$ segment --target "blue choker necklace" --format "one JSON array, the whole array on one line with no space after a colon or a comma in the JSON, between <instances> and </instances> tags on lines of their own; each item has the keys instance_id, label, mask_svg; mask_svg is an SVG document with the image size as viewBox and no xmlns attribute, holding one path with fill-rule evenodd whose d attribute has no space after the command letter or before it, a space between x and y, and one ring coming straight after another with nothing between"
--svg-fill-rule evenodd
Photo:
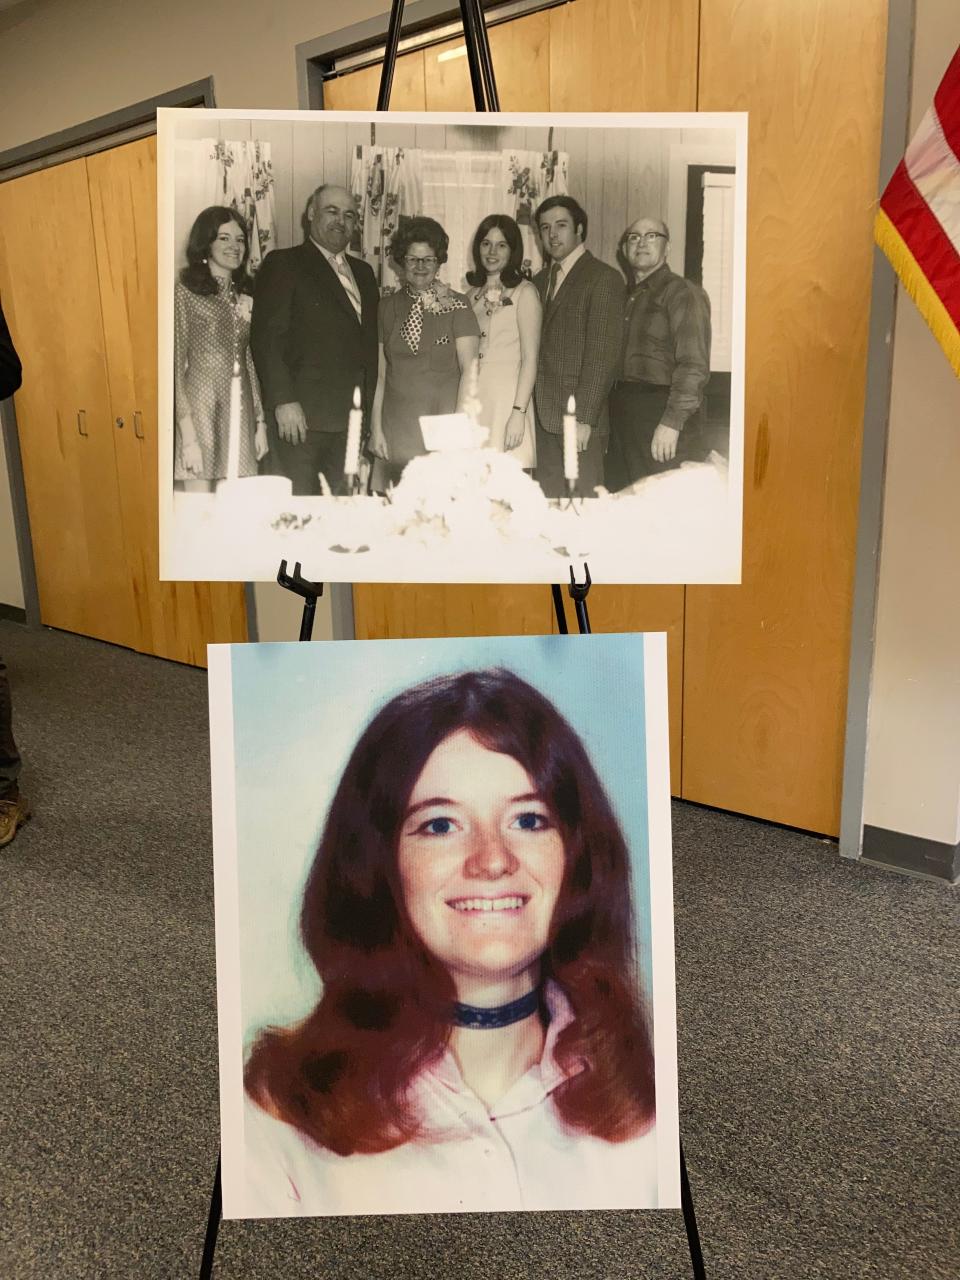
<instances>
[{"instance_id":1,"label":"blue choker necklace","mask_svg":"<svg viewBox=\"0 0 960 1280\"><path fill-rule=\"evenodd\" d=\"M499 1006L490 1008L480 1007L458 1002L454 1006L453 1022L456 1026L471 1029L496 1029L506 1027L529 1017L540 1009L541 991L537 988L515 1001Z\"/></svg>"}]
</instances>

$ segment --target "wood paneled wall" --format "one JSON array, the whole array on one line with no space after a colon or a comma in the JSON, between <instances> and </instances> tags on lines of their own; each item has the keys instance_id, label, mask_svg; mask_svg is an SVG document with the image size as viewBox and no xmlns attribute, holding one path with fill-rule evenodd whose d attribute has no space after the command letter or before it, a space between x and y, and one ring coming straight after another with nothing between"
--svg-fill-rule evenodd
<instances>
[{"instance_id":1,"label":"wood paneled wall","mask_svg":"<svg viewBox=\"0 0 960 1280\"><path fill-rule=\"evenodd\" d=\"M503 110L691 110L695 108L698 0L579 0L575 3L495 28L490 38ZM354 589L356 636L474 634L506 630L518 634L541 634L554 627L547 587L404 587L363 585ZM610 166L609 217L601 213L590 229L590 245L598 255L612 262L615 245L637 201L663 198L665 157L646 150L653 140L629 142L625 156L593 152L569 130L557 128L553 144L571 152L570 187L591 212L601 207L591 185ZM681 792L684 587L594 588L589 599L594 630L663 630L667 631L670 692L671 784L675 795ZM411 64L395 82L391 106L406 110L471 110L472 100L466 59L438 61L439 55L463 42L455 41L408 57L424 59L423 80ZM324 104L331 109L372 109L376 103L379 69L369 69L327 84Z\"/></svg>"},{"instance_id":2,"label":"wood paneled wall","mask_svg":"<svg viewBox=\"0 0 960 1280\"><path fill-rule=\"evenodd\" d=\"M594 589L590 599L594 629L667 629L670 640L672 782L685 798L829 834L838 828L872 245L883 90L886 0L615 0L578 0L545 13L494 30L492 43L503 107L559 111L674 110L747 110L750 114L743 586ZM417 588L365 587L356 591L358 636L436 634L438 616L469 628L516 599L497 588L436 588L416 599ZM410 56L395 85L394 108L469 109L472 102L464 59L436 64L436 49ZM328 85L328 107L374 107L379 73L374 68ZM543 629L542 596L524 595L515 615L518 630ZM634 186L632 174L624 183L626 209Z\"/></svg>"}]
</instances>

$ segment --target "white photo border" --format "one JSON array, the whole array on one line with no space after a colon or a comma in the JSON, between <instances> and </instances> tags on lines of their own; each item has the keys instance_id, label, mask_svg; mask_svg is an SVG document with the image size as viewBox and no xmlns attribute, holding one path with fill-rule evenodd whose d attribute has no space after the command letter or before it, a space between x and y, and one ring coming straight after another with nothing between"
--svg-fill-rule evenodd
<instances>
[{"instance_id":1,"label":"white photo border","mask_svg":"<svg viewBox=\"0 0 960 1280\"><path fill-rule=\"evenodd\" d=\"M619 560L612 568L595 557L589 559L592 580L600 584L720 584L741 582L743 518L748 121L746 112L527 113L301 111L227 108L203 109L159 108L157 114L158 222L158 407L160 580L273 581L280 558L301 559L312 579L333 582L462 582L491 583L552 582L564 566L560 563L532 578L525 562L518 569L507 544L493 571L485 566L485 557L464 565L462 557L444 562L421 550L403 557L399 573L390 573L386 557L300 549L283 533L263 543L263 550L222 563L226 549L205 557L202 547L194 547L187 562L172 551L175 524L173 483L174 427L173 288L176 266L174 223L174 155L178 122L221 121L383 125L431 125L590 129L729 130L735 139L731 392L727 504L727 519L702 556L684 563L644 564L642 574L632 576ZM584 559L573 552L568 560L582 570ZM290 499L291 504L330 499Z\"/></svg>"}]
</instances>

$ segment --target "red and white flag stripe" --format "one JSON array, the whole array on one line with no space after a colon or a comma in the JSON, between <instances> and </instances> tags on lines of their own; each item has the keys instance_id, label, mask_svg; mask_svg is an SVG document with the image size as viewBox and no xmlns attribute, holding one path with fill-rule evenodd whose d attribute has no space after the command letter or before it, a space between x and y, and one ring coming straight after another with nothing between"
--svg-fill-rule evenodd
<instances>
[{"instance_id":1,"label":"red and white flag stripe","mask_svg":"<svg viewBox=\"0 0 960 1280\"><path fill-rule=\"evenodd\" d=\"M918 306L960 377L960 53L958 49L918 130L882 196L875 224L875 237Z\"/></svg>"}]
</instances>

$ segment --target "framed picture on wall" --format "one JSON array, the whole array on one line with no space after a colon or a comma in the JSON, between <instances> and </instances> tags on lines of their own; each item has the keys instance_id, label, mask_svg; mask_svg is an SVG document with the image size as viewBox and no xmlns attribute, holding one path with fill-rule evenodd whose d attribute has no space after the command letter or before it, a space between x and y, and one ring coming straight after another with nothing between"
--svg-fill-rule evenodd
<instances>
[{"instance_id":1,"label":"framed picture on wall","mask_svg":"<svg viewBox=\"0 0 960 1280\"><path fill-rule=\"evenodd\" d=\"M158 113L160 276L160 488L162 577L176 579L272 580L280 559L299 560L313 579L326 581L553 582L584 561L596 582L737 582L740 574L743 451L746 123L745 114L519 115L164 110Z\"/></svg>"},{"instance_id":2,"label":"framed picture on wall","mask_svg":"<svg viewBox=\"0 0 960 1280\"><path fill-rule=\"evenodd\" d=\"M246 1217L679 1207L679 1156L665 636L624 635L211 646L209 655L224 1215Z\"/></svg>"}]
</instances>

